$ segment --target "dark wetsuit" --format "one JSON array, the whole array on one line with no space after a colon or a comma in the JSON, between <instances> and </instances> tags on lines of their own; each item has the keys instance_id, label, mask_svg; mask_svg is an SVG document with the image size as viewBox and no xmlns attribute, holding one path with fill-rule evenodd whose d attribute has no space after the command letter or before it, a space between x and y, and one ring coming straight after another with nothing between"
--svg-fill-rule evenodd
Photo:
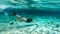
<instances>
[{"instance_id":1,"label":"dark wetsuit","mask_svg":"<svg viewBox=\"0 0 60 34\"><path fill-rule=\"evenodd\" d=\"M32 22L32 19L29 18L28 17L26 22Z\"/></svg>"}]
</instances>

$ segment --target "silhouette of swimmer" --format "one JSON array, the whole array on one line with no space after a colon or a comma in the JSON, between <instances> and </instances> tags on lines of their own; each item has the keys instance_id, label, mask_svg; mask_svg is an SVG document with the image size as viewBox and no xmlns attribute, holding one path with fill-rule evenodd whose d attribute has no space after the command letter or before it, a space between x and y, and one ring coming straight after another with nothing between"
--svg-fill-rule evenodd
<instances>
[{"instance_id":1,"label":"silhouette of swimmer","mask_svg":"<svg viewBox=\"0 0 60 34\"><path fill-rule=\"evenodd\" d=\"M20 21L31 22L32 22L32 19L30 18L24 18L14 12L13 15L15 15Z\"/></svg>"}]
</instances>

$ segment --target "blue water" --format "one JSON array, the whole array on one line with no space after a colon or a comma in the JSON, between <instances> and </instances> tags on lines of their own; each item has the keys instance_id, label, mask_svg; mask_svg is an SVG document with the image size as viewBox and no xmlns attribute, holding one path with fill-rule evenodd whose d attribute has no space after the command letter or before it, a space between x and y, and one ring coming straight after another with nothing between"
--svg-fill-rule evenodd
<instances>
[{"instance_id":1,"label":"blue water","mask_svg":"<svg viewBox=\"0 0 60 34\"><path fill-rule=\"evenodd\" d=\"M32 4L31 2L32 2L31 0L29 4L27 3L28 4L21 3L23 4L17 3L13 3L9 0L0 0L0 34L60 34L60 7L59 2L60 4L59 0L57 0L51 1L53 0L49 1L44 1L34 0ZM30 23L24 22L19 21L13 14L13 16L9 16L11 13L12 15L14 11L15 12L21 16L25 18L33 18L33 22ZM30 1L26 0L26 1L22 0L25 2L27 1L28 2ZM12 23L14 24L11 24Z\"/></svg>"}]
</instances>

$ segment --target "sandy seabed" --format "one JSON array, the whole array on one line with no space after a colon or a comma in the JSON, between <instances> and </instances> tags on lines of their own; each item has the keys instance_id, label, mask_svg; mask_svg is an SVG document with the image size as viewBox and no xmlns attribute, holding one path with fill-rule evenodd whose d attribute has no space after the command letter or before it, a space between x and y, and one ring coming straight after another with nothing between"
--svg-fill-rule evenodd
<instances>
[{"instance_id":1,"label":"sandy seabed","mask_svg":"<svg viewBox=\"0 0 60 34\"><path fill-rule=\"evenodd\" d=\"M4 19L2 15L0 18L0 34L60 34L60 18L53 16L48 16L50 17L46 16L34 16L33 18L33 22L29 23L23 22L18 21L16 18L17 17L12 16L8 18L6 16ZM13 24L10 23L13 22Z\"/></svg>"}]
</instances>

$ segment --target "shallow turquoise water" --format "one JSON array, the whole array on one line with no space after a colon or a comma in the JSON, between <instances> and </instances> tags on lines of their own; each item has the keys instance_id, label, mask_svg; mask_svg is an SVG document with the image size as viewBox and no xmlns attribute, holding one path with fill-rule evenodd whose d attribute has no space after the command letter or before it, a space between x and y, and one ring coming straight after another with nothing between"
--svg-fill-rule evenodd
<instances>
[{"instance_id":1,"label":"shallow turquoise water","mask_svg":"<svg viewBox=\"0 0 60 34\"><path fill-rule=\"evenodd\" d=\"M28 4L21 3L23 4L19 3L14 3L9 0L0 0L0 34L60 34L60 1L59 3L60 0L49 0L51 1L45 0L33 0L33 2L31 5L30 3L32 2L28 1L31 2ZM14 11L21 16L27 18L33 18L33 22L29 23L25 22L21 22L14 16L10 16L8 15L13 13L13 11ZM29 0L27 0L25 1L23 0L25 2ZM13 23L13 24L10 23L14 22Z\"/></svg>"},{"instance_id":2,"label":"shallow turquoise water","mask_svg":"<svg viewBox=\"0 0 60 34\"><path fill-rule=\"evenodd\" d=\"M23 33L23 34L44 34L44 33L47 34L48 32L49 34L54 34L55 33L55 34L59 34L60 33L60 15L59 15L59 12L56 13L56 12L53 12L53 13L52 12L45 12L44 10L43 12L39 12L40 10L38 10L38 11L33 9L33 10L29 9L27 10L28 9L24 10L24 9L20 9L20 8L12 8L11 6L10 8L4 9L4 11L0 12L0 31L1 33L0 34L17 34L18 33L18 34L22 34ZM33 18L33 22L30 23L27 23L27 22L20 22L15 16L9 16L9 14L12 14L15 9L17 14L19 14L21 16L26 18ZM13 22L13 24L11 24ZM22 10L23 10L23 11ZM42 10L41 11L42 11ZM29 12L28 12L29 11ZM36 11L37 11L37 12ZM49 14L48 13L49 13ZM58 14L57 14L58 13ZM48 15L47 15L48 14Z\"/></svg>"},{"instance_id":3,"label":"shallow turquoise water","mask_svg":"<svg viewBox=\"0 0 60 34\"><path fill-rule=\"evenodd\" d=\"M50 13L47 9L47 12L46 10L34 9L25 9L17 8L16 5L14 9L14 6L9 5L12 7L8 7L7 5L8 8L3 9L5 8L1 8L0 15L0 34L45 34L49 33L50 34L59 34L60 32L60 12L59 11L57 12L52 11L54 12L51 11ZM10 16L8 15L13 13L13 11L14 11L21 16L27 18L33 18L33 22L29 23L25 22L21 22L14 16ZM4 5L4 7L5 7L5 6ZM28 11L29 11L29 12L28 13ZM12 23L14 24L11 24Z\"/></svg>"}]
</instances>

